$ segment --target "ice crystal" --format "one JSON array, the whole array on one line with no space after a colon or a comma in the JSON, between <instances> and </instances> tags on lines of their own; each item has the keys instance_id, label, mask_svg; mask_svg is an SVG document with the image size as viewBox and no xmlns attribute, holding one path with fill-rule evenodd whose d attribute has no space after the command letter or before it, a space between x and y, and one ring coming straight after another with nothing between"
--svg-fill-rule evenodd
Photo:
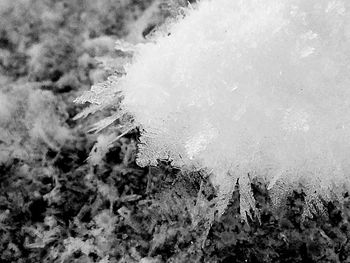
<instances>
[{"instance_id":1,"label":"ice crystal","mask_svg":"<svg viewBox=\"0 0 350 263\"><path fill-rule=\"evenodd\" d=\"M255 206L250 187L250 178L259 177L265 179L276 199L293 185L304 184L310 197L315 191L324 197L339 196L349 186L350 122L350 2L345 0L220 0L216 1L202 1L173 23L165 34L158 34L148 43L136 46L133 61L126 68L126 75L117 80L110 81L108 88L100 89L107 102L118 92L122 93L121 111L133 115L133 125L141 127L142 133L137 162L142 166L156 164L157 159L172 159L174 164L181 167L207 168L212 174L211 180L218 188L218 210L222 212L234 188L234 184L239 180L241 193L241 211L244 217L250 206ZM97 94L93 89L93 97Z\"/></svg>"}]
</instances>

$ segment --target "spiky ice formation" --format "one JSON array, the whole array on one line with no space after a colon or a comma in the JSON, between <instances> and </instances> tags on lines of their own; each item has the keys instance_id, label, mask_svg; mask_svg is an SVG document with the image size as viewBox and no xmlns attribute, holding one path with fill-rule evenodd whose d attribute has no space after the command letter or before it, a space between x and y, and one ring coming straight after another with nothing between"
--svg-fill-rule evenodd
<instances>
[{"instance_id":1,"label":"spiky ice formation","mask_svg":"<svg viewBox=\"0 0 350 263\"><path fill-rule=\"evenodd\" d=\"M346 0L219 0L215 1L201 1L194 10L189 10L187 15L172 25L167 33L158 35L152 42L138 46L133 61L126 69L127 74L119 80L111 82L111 89L121 90L124 97L121 106L123 111L133 114L135 125L142 127L143 131L139 148L138 163L142 165L155 164L157 159L171 158L176 166L205 168L213 172L212 182L218 186L221 199L218 204L221 213L237 179L241 181L242 212L248 211L248 206L254 206L249 181L250 177L260 177L266 180L277 198L292 186L301 183L306 186L311 198L316 191L325 198L329 198L333 192L338 195L349 186L350 160L350 27L350 2Z\"/></svg>"}]
</instances>

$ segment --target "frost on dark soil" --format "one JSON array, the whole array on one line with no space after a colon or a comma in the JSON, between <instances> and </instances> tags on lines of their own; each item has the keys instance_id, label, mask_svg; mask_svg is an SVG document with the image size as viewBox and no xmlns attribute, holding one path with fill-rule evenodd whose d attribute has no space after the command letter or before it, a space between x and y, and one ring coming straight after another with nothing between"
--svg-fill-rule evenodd
<instances>
[{"instance_id":1,"label":"frost on dark soil","mask_svg":"<svg viewBox=\"0 0 350 263\"><path fill-rule=\"evenodd\" d=\"M317 206L309 211L310 217L304 217L305 195L302 188L298 188L282 201L285 205L277 211L273 206L265 184L257 180L251 183L259 217L253 211L247 222L242 221L240 214L239 191L239 180L227 209L220 218L213 212L213 201L217 194L208 177L207 171L181 171L166 160L159 160L155 166L142 168L137 166L135 160L139 131L133 130L110 147L97 166L86 160L98 136L87 132L98 119L108 116L109 112L101 111L94 117L84 120L72 120L84 107L72 103L75 98L111 73L100 67L98 60L108 62L108 58L117 58L113 43L120 38L127 38L131 41L140 41L168 16L172 16L182 7L186 5L186 1L162 1L161 11L151 16L150 21L138 20L154 1L71 0L5 0L0 2L0 263L74 262L126 263L197 262L350 262L349 230L350 202L348 193L343 204L322 200L327 211L319 211ZM144 27L134 34L129 31L135 30L135 20Z\"/></svg>"}]
</instances>

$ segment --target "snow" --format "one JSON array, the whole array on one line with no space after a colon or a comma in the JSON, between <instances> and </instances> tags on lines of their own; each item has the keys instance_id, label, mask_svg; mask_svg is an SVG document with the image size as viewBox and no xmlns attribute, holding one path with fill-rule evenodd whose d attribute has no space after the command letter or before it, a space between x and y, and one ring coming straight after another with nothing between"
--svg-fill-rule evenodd
<instances>
[{"instance_id":1,"label":"snow","mask_svg":"<svg viewBox=\"0 0 350 263\"><path fill-rule=\"evenodd\" d=\"M216 1L201 1L196 8L188 10L185 18L179 18L169 27L169 31L156 34L153 40L145 44L139 44L132 63L126 69L127 75L111 84L112 90L122 90L124 99L121 108L134 116L135 124L143 129L138 157L138 165L155 165L157 159L172 159L175 165L184 168L206 169L212 173L212 182L219 188L219 197L230 196L236 181L240 178L243 186L241 197L248 196L242 203L247 205L240 210L244 213L249 210L248 203L252 206L249 178L259 177L269 183L269 189L279 198L295 185L304 182L310 194L316 191L326 199L333 195L340 197L343 189L349 189L350 153L350 2L345 0L290 0L286 1L268 0L220 0ZM223 211L224 203L219 210Z\"/></svg>"}]
</instances>

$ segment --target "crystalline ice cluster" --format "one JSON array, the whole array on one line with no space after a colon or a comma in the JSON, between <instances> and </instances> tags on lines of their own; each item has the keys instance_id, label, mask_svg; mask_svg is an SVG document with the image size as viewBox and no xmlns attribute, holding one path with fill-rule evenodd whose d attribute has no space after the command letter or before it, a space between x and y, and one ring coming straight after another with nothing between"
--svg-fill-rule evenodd
<instances>
[{"instance_id":1,"label":"crystalline ice cluster","mask_svg":"<svg viewBox=\"0 0 350 263\"><path fill-rule=\"evenodd\" d=\"M307 187L310 199L316 192L329 199L333 194L338 195L349 186L350 168L350 0L219 0L215 1L202 1L174 24L163 34L158 34L151 42L138 46L132 63L127 66L125 76L111 84L113 90L121 90L124 98L121 104L122 110L133 115L135 124L143 129L137 162L142 166L156 163L156 159L171 159L176 166L205 168L212 173L212 181L218 188L223 201L228 199L238 178L241 184L242 212L247 211L249 205L254 205L249 180L257 176L267 181L276 199L292 186L301 183ZM219 206L224 207L224 201Z\"/></svg>"}]
</instances>

